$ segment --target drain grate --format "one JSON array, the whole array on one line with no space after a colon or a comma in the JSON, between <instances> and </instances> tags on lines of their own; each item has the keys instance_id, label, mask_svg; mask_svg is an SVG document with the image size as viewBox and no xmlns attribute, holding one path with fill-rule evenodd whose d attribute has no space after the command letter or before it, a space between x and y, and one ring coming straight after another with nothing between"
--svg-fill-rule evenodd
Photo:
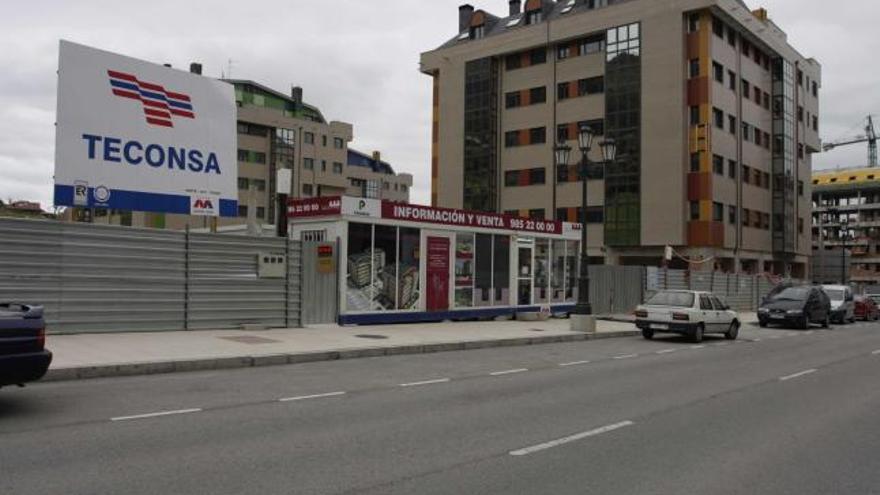
<instances>
[{"instance_id":1,"label":"drain grate","mask_svg":"<svg viewBox=\"0 0 880 495\"><path fill-rule=\"evenodd\" d=\"M388 339L388 337L387 336L371 334L358 334L360 335L355 335L355 337L367 339Z\"/></svg>"}]
</instances>

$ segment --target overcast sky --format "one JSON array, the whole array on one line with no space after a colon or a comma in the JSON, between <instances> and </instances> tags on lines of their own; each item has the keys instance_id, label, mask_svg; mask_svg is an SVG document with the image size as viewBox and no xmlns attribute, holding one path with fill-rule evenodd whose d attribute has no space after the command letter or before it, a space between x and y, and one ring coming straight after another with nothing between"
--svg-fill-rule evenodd
<instances>
[{"instance_id":1,"label":"overcast sky","mask_svg":"<svg viewBox=\"0 0 880 495\"><path fill-rule=\"evenodd\" d=\"M456 33L458 0L265 0L256 3L222 0L203 1L153 0L146 11L143 3L114 0L32 0L4 9L0 26L0 198L39 200L48 209L52 190L56 80L58 39L66 39L146 60L186 68L191 61L203 62L205 75L252 79L286 93L292 84L303 86L305 101L320 108L327 118L354 124L354 148L367 152L376 149L399 171L414 174L413 202L427 203L430 189L430 78L418 72L419 53L434 48ZM816 58L823 65L824 77L821 99L821 135L826 141L859 134L867 113L880 113L880 67L877 63L880 41L875 28L880 17L880 3L875 0L840 0L832 4L824 0L765 0L760 3L749 0L750 7L766 6L775 22L789 34L789 40L802 54ZM856 145L814 157L817 168L865 165L866 145ZM503 16L507 9L507 0L477 0L472 4Z\"/></svg>"}]
</instances>

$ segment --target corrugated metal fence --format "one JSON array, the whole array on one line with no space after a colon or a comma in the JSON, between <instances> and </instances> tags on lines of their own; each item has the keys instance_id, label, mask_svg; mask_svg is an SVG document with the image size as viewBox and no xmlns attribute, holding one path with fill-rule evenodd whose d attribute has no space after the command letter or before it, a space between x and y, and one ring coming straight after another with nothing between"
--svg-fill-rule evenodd
<instances>
[{"instance_id":1,"label":"corrugated metal fence","mask_svg":"<svg viewBox=\"0 0 880 495\"><path fill-rule=\"evenodd\" d=\"M270 326L300 326L300 270L301 249L298 242L275 238L259 238L140 229L90 224L75 224L47 221L0 219L0 301L36 302L44 305L50 333L67 333L114 331L155 331L212 328L237 328L247 324ZM274 279L258 278L258 253L280 253L288 256L287 278Z\"/></svg>"},{"instance_id":2,"label":"corrugated metal fence","mask_svg":"<svg viewBox=\"0 0 880 495\"><path fill-rule=\"evenodd\" d=\"M763 275L731 274L716 272L691 272L684 270L677 270L649 267L646 272L646 284L647 292L665 289L676 290L691 290L710 291L723 298L733 308L740 311L755 311L760 304L762 298L777 286L778 282ZM801 281L793 280L791 282L797 285Z\"/></svg>"}]
</instances>

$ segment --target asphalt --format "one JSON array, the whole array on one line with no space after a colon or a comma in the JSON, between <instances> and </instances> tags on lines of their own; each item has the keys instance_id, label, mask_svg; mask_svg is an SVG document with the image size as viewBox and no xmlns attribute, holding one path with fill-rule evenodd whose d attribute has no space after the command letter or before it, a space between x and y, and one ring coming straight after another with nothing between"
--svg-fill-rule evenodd
<instances>
[{"instance_id":1,"label":"asphalt","mask_svg":"<svg viewBox=\"0 0 880 495\"><path fill-rule=\"evenodd\" d=\"M386 357L261 368L39 384L27 388L0 391L0 493L219 493L382 493L459 494L463 493L764 494L877 493L880 485L880 429L876 428L880 413L880 324L861 324L807 332L747 327L737 343L710 338L701 347L672 336L650 341L634 338Z\"/></svg>"}]
</instances>

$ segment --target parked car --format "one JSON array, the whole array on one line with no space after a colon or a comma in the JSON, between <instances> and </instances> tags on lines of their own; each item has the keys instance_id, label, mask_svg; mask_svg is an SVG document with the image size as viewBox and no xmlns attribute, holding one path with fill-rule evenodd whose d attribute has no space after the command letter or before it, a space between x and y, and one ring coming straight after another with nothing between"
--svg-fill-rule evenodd
<instances>
[{"instance_id":1,"label":"parked car","mask_svg":"<svg viewBox=\"0 0 880 495\"><path fill-rule=\"evenodd\" d=\"M866 321L875 321L880 320L880 309L875 301L871 297L865 296L856 296L854 300L854 313L856 318Z\"/></svg>"},{"instance_id":2,"label":"parked car","mask_svg":"<svg viewBox=\"0 0 880 495\"><path fill-rule=\"evenodd\" d=\"M829 297L820 287L808 286L798 286L796 287L789 287L765 298L758 311L758 318L760 327L766 327L771 324L777 324L785 326L792 326L805 329L812 323L819 323L825 328L830 327L831 313L831 303Z\"/></svg>"},{"instance_id":3,"label":"parked car","mask_svg":"<svg viewBox=\"0 0 880 495\"><path fill-rule=\"evenodd\" d=\"M13 304L0 304L0 387L11 385L17 385L22 386L26 383L38 380L45 375L52 360L52 353L45 348L45 326L42 307Z\"/></svg>"},{"instance_id":4,"label":"parked car","mask_svg":"<svg viewBox=\"0 0 880 495\"><path fill-rule=\"evenodd\" d=\"M722 334L729 340L737 339L741 321L738 314L719 298L708 292L663 290L653 295L642 305L638 306L635 312L636 324L645 339L652 339L656 333L675 333L689 336L693 342L700 343L706 333Z\"/></svg>"},{"instance_id":5,"label":"parked car","mask_svg":"<svg viewBox=\"0 0 880 495\"><path fill-rule=\"evenodd\" d=\"M831 316L832 321L843 324L846 323L851 323L855 321L854 306L854 293L850 287L842 285L823 285L822 288L831 300L832 313Z\"/></svg>"}]
</instances>

